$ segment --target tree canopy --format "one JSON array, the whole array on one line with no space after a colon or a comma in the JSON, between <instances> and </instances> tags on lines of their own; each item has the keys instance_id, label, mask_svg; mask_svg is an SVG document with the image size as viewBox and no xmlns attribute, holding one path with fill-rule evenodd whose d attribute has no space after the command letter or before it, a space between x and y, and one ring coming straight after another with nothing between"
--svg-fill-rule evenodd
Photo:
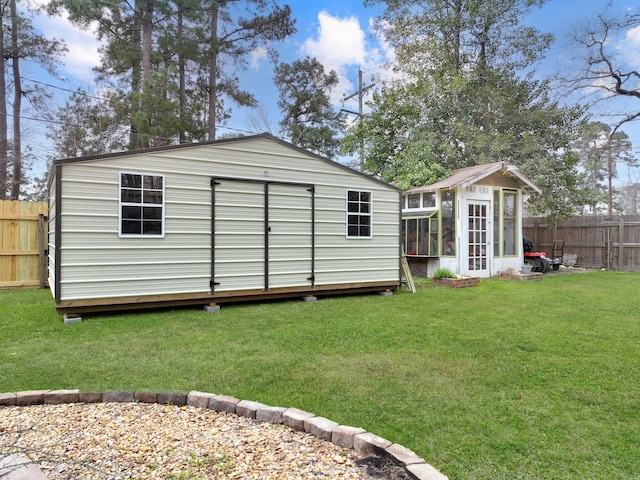
<instances>
[{"instance_id":1,"label":"tree canopy","mask_svg":"<svg viewBox=\"0 0 640 480\"><path fill-rule=\"evenodd\" d=\"M81 27L97 24L97 35L104 43L102 50L102 64L96 69L105 87L118 93L110 99L120 98L120 102L112 106L112 116L129 127L129 148L142 148L151 146L216 138L216 125L231 114L227 102L243 106L254 106L257 102L251 93L240 88L237 71L245 67L250 53L260 46L275 60L274 44L296 31L289 6L281 6L274 0L142 0L113 2L101 0L52 0L48 6L51 13L67 11L72 22Z\"/></svg>"},{"instance_id":2,"label":"tree canopy","mask_svg":"<svg viewBox=\"0 0 640 480\"><path fill-rule=\"evenodd\" d=\"M377 22L378 30L396 50L397 62L393 66L396 75L374 98L371 104L372 113L350 134L345 143L348 152L352 152L362 141L365 146L365 167L368 172L406 188L442 179L455 168L506 160L518 166L546 193L530 198L529 209L558 216L570 215L583 199L584 189L570 145L583 120L583 109L563 107L551 99L549 83L521 75L522 69L532 65L548 47L553 37L521 24L521 19L528 11L544 2L529 0L429 0L367 0L366 4L383 4L384 10Z\"/></svg>"},{"instance_id":3,"label":"tree canopy","mask_svg":"<svg viewBox=\"0 0 640 480\"><path fill-rule=\"evenodd\" d=\"M18 200L22 192L22 187L26 182L23 154L22 133L23 99L29 102L30 108L39 109L47 93L38 87L28 88L23 85L23 72L22 61L27 60L34 62L50 74L55 74L60 57L66 50L65 43L58 39L47 39L34 28L30 18L18 10L17 0L8 0L0 3L0 199ZM10 129L8 123L8 110L7 106L10 101L12 107L11 115L12 120ZM10 100L7 95L13 95Z\"/></svg>"},{"instance_id":4,"label":"tree canopy","mask_svg":"<svg viewBox=\"0 0 640 480\"><path fill-rule=\"evenodd\" d=\"M280 99L278 104L284 116L280 124L284 135L290 138L292 143L301 147L330 158L336 157L339 152L340 143L338 135L344 128L344 115L334 111L329 94L338 83L338 77L335 71L325 73L324 68L320 62L314 58L307 57L302 60L297 60L289 64L284 63L277 66L275 73L275 82L280 92Z\"/></svg>"}]
</instances>

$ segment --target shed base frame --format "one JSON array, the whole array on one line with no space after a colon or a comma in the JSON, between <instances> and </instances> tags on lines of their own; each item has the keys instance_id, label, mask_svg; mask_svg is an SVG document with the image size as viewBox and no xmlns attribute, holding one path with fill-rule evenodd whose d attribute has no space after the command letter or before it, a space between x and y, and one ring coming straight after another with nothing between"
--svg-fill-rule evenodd
<instances>
[{"instance_id":1,"label":"shed base frame","mask_svg":"<svg viewBox=\"0 0 640 480\"><path fill-rule=\"evenodd\" d=\"M88 299L64 300L56 303L56 309L62 314L75 314L95 312L120 311L180 306L219 304L290 298L304 296L323 296L390 291L400 286L400 281L396 282L380 282L328 285L322 285L311 288L307 287L280 288L266 291L260 290L253 290L207 293L162 294Z\"/></svg>"}]
</instances>

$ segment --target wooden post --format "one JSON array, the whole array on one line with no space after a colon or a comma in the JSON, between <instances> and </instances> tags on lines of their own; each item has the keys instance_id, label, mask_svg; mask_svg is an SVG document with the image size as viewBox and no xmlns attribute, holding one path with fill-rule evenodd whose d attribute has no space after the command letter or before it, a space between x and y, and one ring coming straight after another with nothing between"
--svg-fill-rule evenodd
<instances>
[{"instance_id":1,"label":"wooden post","mask_svg":"<svg viewBox=\"0 0 640 480\"><path fill-rule=\"evenodd\" d=\"M45 225L45 214L40 213L38 217L39 227L39 262L40 260L39 276L40 288L43 289L45 288L45 271L47 267L47 246L44 229Z\"/></svg>"},{"instance_id":2,"label":"wooden post","mask_svg":"<svg viewBox=\"0 0 640 480\"><path fill-rule=\"evenodd\" d=\"M625 224L624 217L619 217L618 246L618 271L625 271L624 258L625 228Z\"/></svg>"}]
</instances>

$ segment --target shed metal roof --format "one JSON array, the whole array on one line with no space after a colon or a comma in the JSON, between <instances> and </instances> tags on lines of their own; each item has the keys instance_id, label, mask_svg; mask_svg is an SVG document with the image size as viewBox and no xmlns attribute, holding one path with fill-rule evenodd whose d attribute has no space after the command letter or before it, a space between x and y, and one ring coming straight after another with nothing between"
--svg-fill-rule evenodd
<instances>
[{"instance_id":1,"label":"shed metal roof","mask_svg":"<svg viewBox=\"0 0 640 480\"><path fill-rule=\"evenodd\" d=\"M497 172L501 172L505 175L509 175L516 179L522 186L524 193L541 193L541 190L522 174L516 166L509 163L510 162L502 161L463 168L454 170L451 176L443 180L430 185L420 186L409 189L407 193L416 193L456 187L468 187Z\"/></svg>"},{"instance_id":2,"label":"shed metal roof","mask_svg":"<svg viewBox=\"0 0 640 480\"><path fill-rule=\"evenodd\" d=\"M75 157L53 160L49 175L49 183L51 183L55 167L60 167L66 164L87 162L94 160L102 160L135 155L145 153L163 152L173 150L186 149L210 145L213 146L236 142L246 142L259 139L271 141L286 147L303 153L320 161L328 163L338 168L363 177L396 191L400 192L403 190L396 186L373 176L358 171L348 166L295 145L265 132L265 133L198 142L163 146L150 148L92 155L81 157Z\"/></svg>"}]
</instances>

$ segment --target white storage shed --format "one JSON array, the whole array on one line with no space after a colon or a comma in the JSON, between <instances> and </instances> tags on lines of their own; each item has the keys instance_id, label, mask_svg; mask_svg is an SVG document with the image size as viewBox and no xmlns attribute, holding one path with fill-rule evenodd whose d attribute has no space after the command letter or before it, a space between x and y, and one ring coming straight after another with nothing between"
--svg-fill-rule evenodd
<instances>
[{"instance_id":1,"label":"white storage shed","mask_svg":"<svg viewBox=\"0 0 640 480\"><path fill-rule=\"evenodd\" d=\"M54 161L49 181L49 282L58 310L65 314L169 305L210 304L270 297L306 296L347 292L384 291L397 287L401 283L400 242L401 191L390 185L268 135L264 134L224 140Z\"/></svg>"}]
</instances>

